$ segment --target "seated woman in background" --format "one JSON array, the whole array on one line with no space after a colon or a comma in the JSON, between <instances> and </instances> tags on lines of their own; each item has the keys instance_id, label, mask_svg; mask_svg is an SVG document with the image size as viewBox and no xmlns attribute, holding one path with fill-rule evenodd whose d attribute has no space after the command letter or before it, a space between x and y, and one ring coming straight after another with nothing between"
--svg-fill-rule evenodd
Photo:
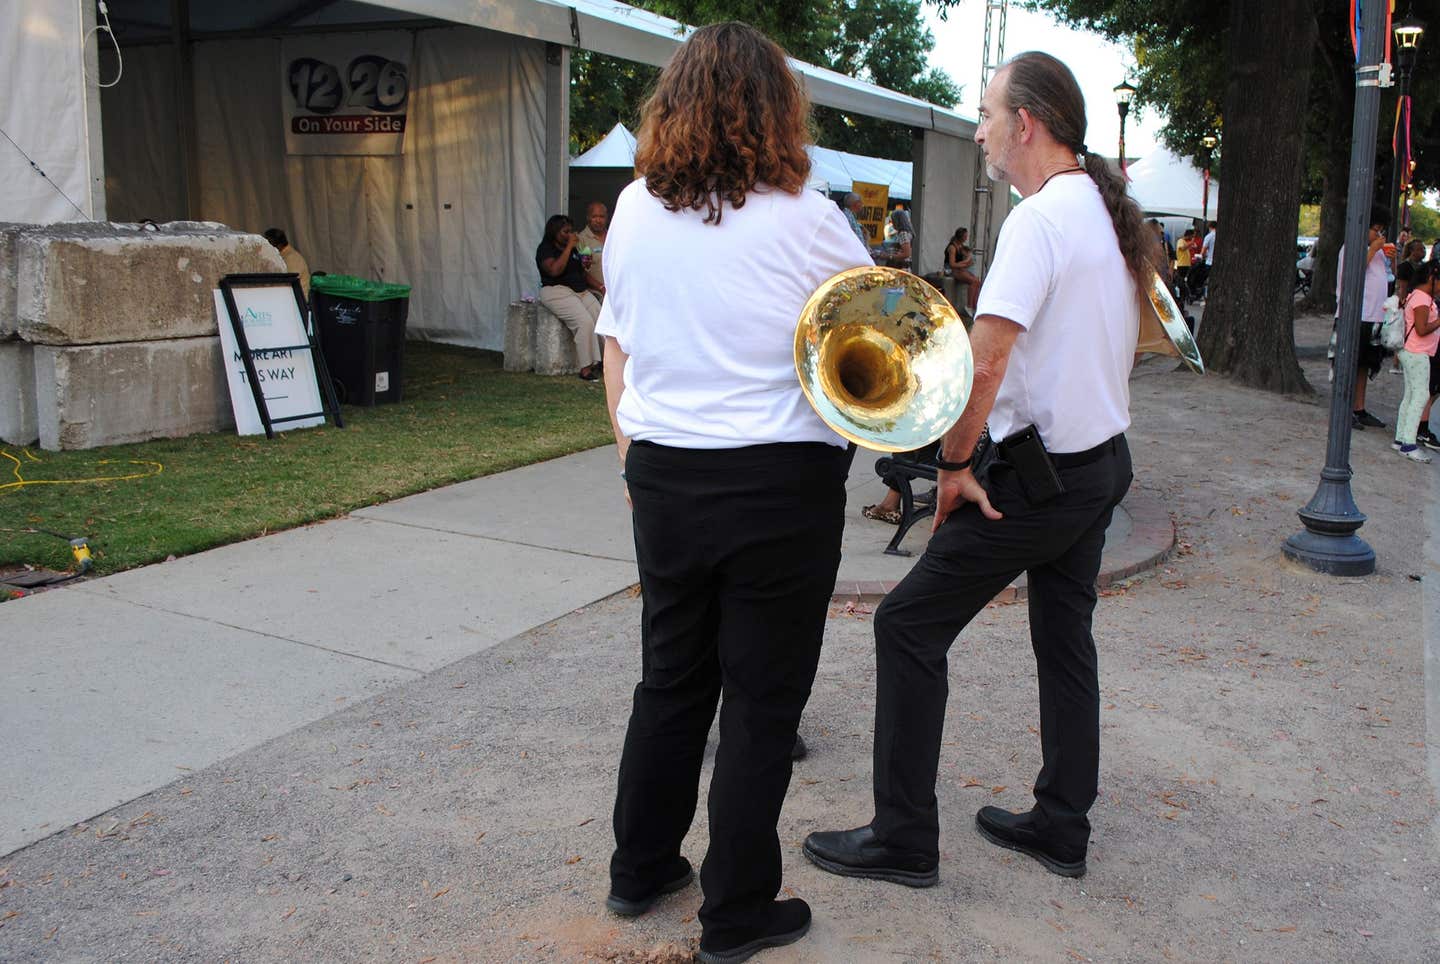
<instances>
[{"instance_id":1,"label":"seated woman in background","mask_svg":"<svg viewBox=\"0 0 1440 964\"><path fill-rule=\"evenodd\" d=\"M970 270L974 262L973 254L968 245L968 228L958 227L945 250L945 265L952 279L958 284L968 284L967 306L972 315L978 302L978 296L981 284L979 277Z\"/></svg>"},{"instance_id":2,"label":"seated woman in background","mask_svg":"<svg viewBox=\"0 0 1440 964\"><path fill-rule=\"evenodd\" d=\"M885 247L884 264L888 266L907 269L911 266L912 254L913 229L908 212L900 207L891 212L887 220L885 232Z\"/></svg>"},{"instance_id":3,"label":"seated woman in background","mask_svg":"<svg viewBox=\"0 0 1440 964\"><path fill-rule=\"evenodd\" d=\"M536 251L536 262L540 276L539 301L573 333L581 379L589 381L599 380L602 369L595 327L600 311L600 303L590 290L599 286L590 278L577 251L578 237L569 218L563 215L554 215L547 220L543 239Z\"/></svg>"}]
</instances>

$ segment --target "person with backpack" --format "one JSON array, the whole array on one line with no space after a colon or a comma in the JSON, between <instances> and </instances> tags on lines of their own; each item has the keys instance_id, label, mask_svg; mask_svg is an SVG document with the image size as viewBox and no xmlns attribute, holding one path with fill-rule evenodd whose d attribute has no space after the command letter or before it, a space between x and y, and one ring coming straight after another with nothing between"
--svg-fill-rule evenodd
<instances>
[{"instance_id":1,"label":"person with backpack","mask_svg":"<svg viewBox=\"0 0 1440 964\"><path fill-rule=\"evenodd\" d=\"M1398 352L1404 376L1404 392L1397 416L1397 434L1392 446L1403 457L1415 462L1430 463L1433 458L1417 445L1417 435L1423 410L1429 398L1430 363L1440 342L1440 316L1436 313L1435 299L1437 261L1427 261L1414 267L1409 288L1403 303L1404 347Z\"/></svg>"}]
</instances>

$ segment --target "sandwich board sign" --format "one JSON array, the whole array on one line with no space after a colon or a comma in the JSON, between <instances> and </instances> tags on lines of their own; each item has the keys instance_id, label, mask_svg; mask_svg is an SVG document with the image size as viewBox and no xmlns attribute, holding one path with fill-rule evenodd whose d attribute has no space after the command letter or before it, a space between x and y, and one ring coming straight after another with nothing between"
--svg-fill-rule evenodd
<instances>
[{"instance_id":1,"label":"sandwich board sign","mask_svg":"<svg viewBox=\"0 0 1440 964\"><path fill-rule=\"evenodd\" d=\"M324 425L328 411L339 428L343 426L330 377L305 321L305 303L297 274L236 274L223 277L214 295L221 347L238 435L264 434L272 438L275 431Z\"/></svg>"}]
</instances>

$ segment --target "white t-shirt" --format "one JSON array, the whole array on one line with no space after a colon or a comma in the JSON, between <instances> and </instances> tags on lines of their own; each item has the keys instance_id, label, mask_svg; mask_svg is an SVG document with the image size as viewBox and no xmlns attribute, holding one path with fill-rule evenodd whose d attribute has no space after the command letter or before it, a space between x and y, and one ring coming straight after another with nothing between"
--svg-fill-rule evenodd
<instances>
[{"instance_id":1,"label":"white t-shirt","mask_svg":"<svg viewBox=\"0 0 1440 964\"><path fill-rule=\"evenodd\" d=\"M719 224L704 224L705 211L670 212L646 190L643 179L631 183L618 198L604 253L607 294L595 331L614 339L629 356L617 418L622 431L632 439L683 448L731 448L764 443L814 441L844 447L845 441L825 425L804 398L793 363L794 333L801 309L818 286L836 272L873 263L838 207L819 193L807 190L796 196L765 188L751 193L739 209L726 205Z\"/></svg>"},{"instance_id":2,"label":"white t-shirt","mask_svg":"<svg viewBox=\"0 0 1440 964\"><path fill-rule=\"evenodd\" d=\"M1365 267L1364 283L1359 321L1366 323L1378 324L1384 321L1384 303L1387 297L1389 276L1387 259L1383 249L1378 249ZM1345 247L1342 243L1337 262L1336 295L1337 306L1336 313L1337 319L1342 295L1344 275Z\"/></svg>"},{"instance_id":3,"label":"white t-shirt","mask_svg":"<svg viewBox=\"0 0 1440 964\"><path fill-rule=\"evenodd\" d=\"M1082 452L1126 430L1129 425L1129 377L1139 333L1139 304L1135 284L1124 263L1107 209L1094 182L1084 174L1058 176L1010 212L1002 227L994 260L981 291L976 314L1007 318L1025 329L1016 340L989 419L991 434L998 441L1033 423L1049 451L1056 453Z\"/></svg>"}]
</instances>

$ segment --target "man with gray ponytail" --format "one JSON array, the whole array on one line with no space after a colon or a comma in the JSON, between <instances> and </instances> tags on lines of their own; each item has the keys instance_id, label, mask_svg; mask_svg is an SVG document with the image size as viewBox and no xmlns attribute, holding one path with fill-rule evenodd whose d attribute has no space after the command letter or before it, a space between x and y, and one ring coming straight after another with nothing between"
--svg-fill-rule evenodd
<instances>
[{"instance_id":1,"label":"man with gray ponytail","mask_svg":"<svg viewBox=\"0 0 1440 964\"><path fill-rule=\"evenodd\" d=\"M829 872L923 887L938 881L939 819L935 790L948 689L947 652L970 620L1021 572L1027 572L1031 642L1037 662L1043 765L1034 785L1034 808L1017 813L986 806L976 815L977 830L991 843L1030 855L1055 874L1084 875L1090 831L1088 812L1098 793L1099 697L1096 651L1090 628L1101 556L1110 517L1131 483L1131 461L1124 434L1130 422L1128 382L1139 330L1139 286L1148 284L1159 250L1123 180L1086 149L1084 100L1070 69L1048 54L1029 52L1011 59L998 71L982 98L976 141L984 152L991 179L1007 180L1026 198L1006 219L978 306L971 337L976 369L969 405L942 441L934 531L926 552L876 612L877 679L872 822L856 829L810 833L803 848L809 860ZM987 424L994 444L978 445Z\"/></svg>"}]
</instances>

